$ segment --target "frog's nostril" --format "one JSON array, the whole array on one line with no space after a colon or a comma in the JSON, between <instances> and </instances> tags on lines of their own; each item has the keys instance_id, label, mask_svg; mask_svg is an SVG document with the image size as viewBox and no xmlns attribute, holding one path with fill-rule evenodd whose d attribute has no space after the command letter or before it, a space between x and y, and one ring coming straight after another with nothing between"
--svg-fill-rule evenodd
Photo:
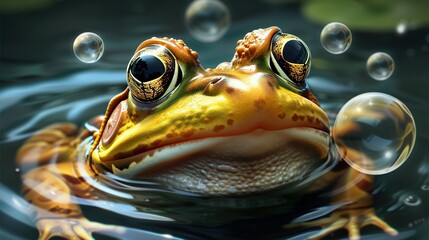
<instances>
[{"instance_id":1,"label":"frog's nostril","mask_svg":"<svg viewBox=\"0 0 429 240\"><path fill-rule=\"evenodd\" d=\"M210 81L210 84L214 85L215 84L219 82L220 82L226 78L222 76L218 76L220 77L217 77Z\"/></svg>"},{"instance_id":2,"label":"frog's nostril","mask_svg":"<svg viewBox=\"0 0 429 240\"><path fill-rule=\"evenodd\" d=\"M203 92L204 92L205 95L213 96L215 95L222 94L223 91L228 84L229 80L224 76L213 76L213 77L206 86Z\"/></svg>"}]
</instances>

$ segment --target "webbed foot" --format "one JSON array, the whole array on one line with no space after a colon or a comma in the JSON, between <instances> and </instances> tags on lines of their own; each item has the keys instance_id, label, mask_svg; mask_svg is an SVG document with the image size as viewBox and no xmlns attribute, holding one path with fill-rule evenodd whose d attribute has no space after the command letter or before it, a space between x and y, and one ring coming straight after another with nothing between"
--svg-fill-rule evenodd
<instances>
[{"instance_id":1,"label":"webbed foot","mask_svg":"<svg viewBox=\"0 0 429 240\"><path fill-rule=\"evenodd\" d=\"M342 210L340 209L333 213L328 217L312 221L300 223L294 223L283 226L287 229L302 227L322 227L321 231L314 235L308 239L321 239L327 236L332 233L337 231L341 229L345 229L348 231L349 239L354 240L360 239L360 229L368 225L374 225L378 227L388 234L392 236L397 236L398 232L388 224L377 216L372 208L364 210L360 209L352 209Z\"/></svg>"},{"instance_id":2,"label":"webbed foot","mask_svg":"<svg viewBox=\"0 0 429 240\"><path fill-rule=\"evenodd\" d=\"M61 237L66 239L75 240L79 239L88 240L93 240L92 234L93 232L112 231L122 231L121 227L103 224L95 222L90 221L85 218L47 218L43 219L39 219L36 224L39 231L39 240L47 240L53 237Z\"/></svg>"}]
</instances>

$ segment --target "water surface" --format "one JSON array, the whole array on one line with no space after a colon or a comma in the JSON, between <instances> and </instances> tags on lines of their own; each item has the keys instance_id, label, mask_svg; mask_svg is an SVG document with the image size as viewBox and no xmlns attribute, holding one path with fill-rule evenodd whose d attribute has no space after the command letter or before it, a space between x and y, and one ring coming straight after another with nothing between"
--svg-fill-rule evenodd
<instances>
[{"instance_id":1,"label":"water surface","mask_svg":"<svg viewBox=\"0 0 429 240\"><path fill-rule=\"evenodd\" d=\"M29 207L20 196L20 176L14 161L17 148L34 132L52 123L67 122L82 124L93 116L103 113L110 98L126 88L125 69L132 54L140 42L153 36L181 38L193 49L199 52L200 60L204 67L215 67L218 63L231 60L236 42L253 29L275 25L302 38L312 51L313 66L308 80L311 88L321 102L322 106L334 115L349 99L361 93L377 91L392 95L404 102L414 115L417 128L416 146L408 161L396 171L376 178L374 193L375 209L379 216L388 222L400 232L398 239L423 239L428 235L429 199L429 113L428 83L429 69L429 28L412 29L401 35L394 31L376 32L351 29L353 33L353 43L349 50L340 56L327 53L320 44L319 37L324 24L310 21L301 12L301 5L294 3L280 3L254 2L242 5L235 1L225 2L231 12L231 27L223 38L214 43L201 43L194 39L186 32L182 17L189 1L57 1L44 8L1 14L0 87L0 203L0 235L2 239L35 239L38 233L25 213ZM326 214L329 210L327 205L316 206L310 205L290 214L291 202L273 196L262 202L258 196L245 200L229 199L214 201L186 196L181 200L178 193L146 194L150 202L139 216L126 216L107 210L110 206L84 207L88 217L97 221L127 226L129 233L128 237L166 238L166 234L183 239L302 239L318 230L286 231L280 225L295 218ZM93 31L100 35L105 43L105 54L98 63L84 64L76 59L72 50L73 40L79 33ZM385 81L375 81L367 73L365 67L366 60L373 52L382 51L389 53L395 60L395 73ZM382 239L388 236L375 227L367 227L362 230L363 239ZM341 231L329 237L340 240L348 235ZM178 202L171 203L167 201L169 194L174 194ZM254 206L252 211L240 209L247 204ZM112 239L102 235L96 235L97 239ZM197 224L202 215L206 221L202 224ZM265 207L257 207L259 202Z\"/></svg>"}]
</instances>

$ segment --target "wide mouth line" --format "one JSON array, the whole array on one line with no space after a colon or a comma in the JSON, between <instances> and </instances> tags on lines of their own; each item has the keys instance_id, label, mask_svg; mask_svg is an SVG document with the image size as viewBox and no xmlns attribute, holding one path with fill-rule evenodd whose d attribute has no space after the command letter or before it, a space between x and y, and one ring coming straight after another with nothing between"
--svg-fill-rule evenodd
<instances>
[{"instance_id":1,"label":"wide mouth line","mask_svg":"<svg viewBox=\"0 0 429 240\"><path fill-rule=\"evenodd\" d=\"M129 171L137 173L137 168L140 173L157 165L168 162L172 160L176 160L185 159L190 156L204 152L205 150L212 151L213 148L217 148L219 152L223 150L219 150L219 146L224 146L226 141L231 141L235 144L239 142L241 146L241 140L253 139L256 143L263 143L262 139L266 138L270 134L275 134L282 133L285 137L285 141L291 136L298 137L303 140L310 139L314 142L319 142L324 145L329 145L329 133L327 133L318 129L307 127L301 127L299 128L290 128L278 130L267 130L260 128L244 134L195 139L192 140L179 142L143 152L129 157L114 160L104 161L103 165L110 168L115 173L124 173Z\"/></svg>"},{"instance_id":2,"label":"wide mouth line","mask_svg":"<svg viewBox=\"0 0 429 240\"><path fill-rule=\"evenodd\" d=\"M262 133L264 132L285 131L293 129L305 129L317 131L321 133L324 133L329 135L329 131L325 129L318 128L312 127L294 127L279 129L266 129L259 127L249 131L237 134L222 135L204 136L197 138L187 139L182 141L178 141L150 148L140 152L133 152L128 155L129 154L123 154L126 156L118 159L114 159L105 161L102 161L106 163L112 162L123 161L127 159L142 155L150 155L157 151L161 151L162 149L176 147L174 146L179 146L185 144L189 144L211 139L222 138L231 138L248 135L258 131Z\"/></svg>"}]
</instances>

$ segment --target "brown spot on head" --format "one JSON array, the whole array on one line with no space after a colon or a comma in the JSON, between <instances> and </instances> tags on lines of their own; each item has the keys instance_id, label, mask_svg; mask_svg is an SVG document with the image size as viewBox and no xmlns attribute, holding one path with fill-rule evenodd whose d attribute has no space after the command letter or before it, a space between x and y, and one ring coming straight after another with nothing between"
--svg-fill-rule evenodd
<instances>
[{"instance_id":1,"label":"brown spot on head","mask_svg":"<svg viewBox=\"0 0 429 240\"><path fill-rule=\"evenodd\" d=\"M228 125L232 125L234 121L233 119L228 119L227 122Z\"/></svg>"},{"instance_id":2,"label":"brown spot on head","mask_svg":"<svg viewBox=\"0 0 429 240\"><path fill-rule=\"evenodd\" d=\"M214 126L213 130L214 132L218 132L224 129L226 127L223 125L218 125Z\"/></svg>"},{"instance_id":3,"label":"brown spot on head","mask_svg":"<svg viewBox=\"0 0 429 240\"><path fill-rule=\"evenodd\" d=\"M282 113L281 113L277 115L280 119L284 119L286 115L283 111Z\"/></svg>"},{"instance_id":4,"label":"brown spot on head","mask_svg":"<svg viewBox=\"0 0 429 240\"><path fill-rule=\"evenodd\" d=\"M307 116L307 120L311 123L313 122L314 118L315 117Z\"/></svg>"},{"instance_id":5,"label":"brown spot on head","mask_svg":"<svg viewBox=\"0 0 429 240\"><path fill-rule=\"evenodd\" d=\"M304 121L305 120L305 116L301 115L294 114L292 117L293 122L294 121L299 121L297 120Z\"/></svg>"},{"instance_id":6,"label":"brown spot on head","mask_svg":"<svg viewBox=\"0 0 429 240\"><path fill-rule=\"evenodd\" d=\"M192 128L188 128L190 129L185 129L187 130L182 131L180 135L183 137L191 137L196 131L196 129Z\"/></svg>"},{"instance_id":7,"label":"brown spot on head","mask_svg":"<svg viewBox=\"0 0 429 240\"><path fill-rule=\"evenodd\" d=\"M254 106L258 109L256 110L261 111L264 107L266 105L266 101L264 99L260 98L260 99L254 101Z\"/></svg>"},{"instance_id":8,"label":"brown spot on head","mask_svg":"<svg viewBox=\"0 0 429 240\"><path fill-rule=\"evenodd\" d=\"M295 113L292 117L293 122L294 121L297 121L298 119L297 113L296 115Z\"/></svg>"}]
</instances>

